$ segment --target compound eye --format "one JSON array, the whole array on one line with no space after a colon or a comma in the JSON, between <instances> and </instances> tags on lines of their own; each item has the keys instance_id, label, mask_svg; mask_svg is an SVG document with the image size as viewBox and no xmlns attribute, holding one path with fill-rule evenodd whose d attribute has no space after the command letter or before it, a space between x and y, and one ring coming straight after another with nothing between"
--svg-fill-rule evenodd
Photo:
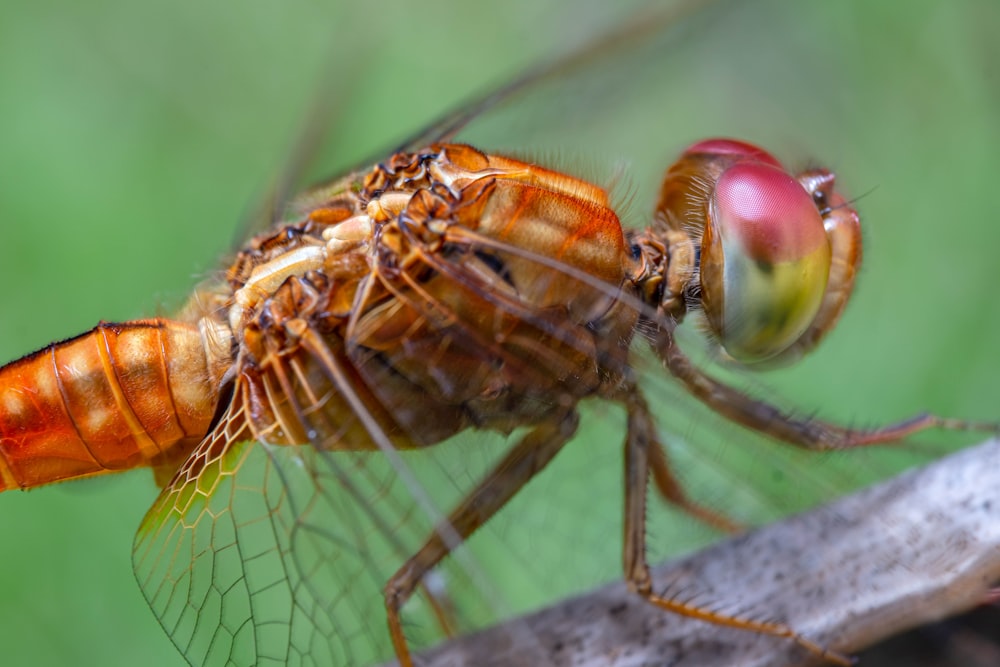
<instances>
[{"instance_id":1,"label":"compound eye","mask_svg":"<svg viewBox=\"0 0 1000 667\"><path fill-rule=\"evenodd\" d=\"M831 264L831 253L822 218L812 199L799 182L772 162L751 160L734 163L719 176L708 206L708 219L702 244L701 275L703 303L709 323L725 349L736 360L746 364L764 361L778 354L796 341L806 330L817 314L825 292Z\"/></svg>"},{"instance_id":2,"label":"compound eye","mask_svg":"<svg viewBox=\"0 0 1000 667\"><path fill-rule=\"evenodd\" d=\"M770 153L756 145L734 139L714 138L700 141L687 148L684 152L685 156L702 154L720 157L725 156L730 158L734 161L739 160L748 160L753 162L766 163L783 170L781 163Z\"/></svg>"}]
</instances>

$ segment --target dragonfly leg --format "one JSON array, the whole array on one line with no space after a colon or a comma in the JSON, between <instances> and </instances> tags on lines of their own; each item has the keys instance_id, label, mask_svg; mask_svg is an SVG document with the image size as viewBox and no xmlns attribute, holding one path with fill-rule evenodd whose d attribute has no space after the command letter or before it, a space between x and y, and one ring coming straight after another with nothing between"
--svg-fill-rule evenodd
<instances>
[{"instance_id":1,"label":"dragonfly leg","mask_svg":"<svg viewBox=\"0 0 1000 667\"><path fill-rule=\"evenodd\" d=\"M401 667L412 667L413 663L404 634L400 614L401 608L421 583L426 574L456 547L485 523L531 479L547 465L576 432L579 417L575 412L569 411L539 425L522 438L478 485L464 499L443 524L438 526L424 544L393 576L385 586L384 593L390 635Z\"/></svg>"},{"instance_id":2,"label":"dragonfly leg","mask_svg":"<svg viewBox=\"0 0 1000 667\"><path fill-rule=\"evenodd\" d=\"M656 434L655 425L650 430L648 453L649 469L656 489L663 499L693 517L722 532L729 533L743 532L744 526L719 512L699 504L688 497L680 481L672 471L665 447Z\"/></svg>"},{"instance_id":3,"label":"dragonfly leg","mask_svg":"<svg viewBox=\"0 0 1000 667\"><path fill-rule=\"evenodd\" d=\"M849 657L826 648L802 635L783 623L758 621L744 617L732 616L690 603L674 599L654 592L646 552L646 509L647 487L650 474L650 454L658 445L655 423L644 399L637 388L633 388L623 396L629 419L625 447L625 503L623 561L624 575L629 588L655 606L669 612L723 626L740 629L791 640L817 656L832 663L851 666L853 662Z\"/></svg>"},{"instance_id":4,"label":"dragonfly leg","mask_svg":"<svg viewBox=\"0 0 1000 667\"><path fill-rule=\"evenodd\" d=\"M717 412L746 427L796 446L811 450L837 450L893 442L928 429L975 430L1000 433L1000 425L996 424L944 418L926 412L895 423L871 429L853 429L814 419L797 419L769 403L757 400L713 378L696 367L675 342L672 329L661 329L653 343L656 352L669 372L684 384L690 393Z\"/></svg>"},{"instance_id":5,"label":"dragonfly leg","mask_svg":"<svg viewBox=\"0 0 1000 667\"><path fill-rule=\"evenodd\" d=\"M455 616L453 603L447 591L437 591L428 586L425 581L418 586L422 595L427 602L444 636L450 639L456 637L457 620Z\"/></svg>"}]
</instances>

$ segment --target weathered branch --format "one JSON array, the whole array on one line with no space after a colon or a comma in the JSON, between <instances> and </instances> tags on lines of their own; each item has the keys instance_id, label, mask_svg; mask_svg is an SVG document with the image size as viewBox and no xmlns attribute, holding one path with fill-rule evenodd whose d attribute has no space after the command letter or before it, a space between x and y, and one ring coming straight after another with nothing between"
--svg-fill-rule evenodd
<instances>
[{"instance_id":1,"label":"weathered branch","mask_svg":"<svg viewBox=\"0 0 1000 667\"><path fill-rule=\"evenodd\" d=\"M654 573L658 591L664 588L723 612L785 621L809 638L848 654L910 627L967 610L981 602L991 585L1000 580L1000 441L994 439L818 509L718 544L692 556L660 566ZM464 637L422 655L419 664L440 667L503 665L576 665L768 666L816 664L810 654L788 641L720 627L658 611L628 592L623 584L614 584L559 603L543 611Z\"/></svg>"}]
</instances>

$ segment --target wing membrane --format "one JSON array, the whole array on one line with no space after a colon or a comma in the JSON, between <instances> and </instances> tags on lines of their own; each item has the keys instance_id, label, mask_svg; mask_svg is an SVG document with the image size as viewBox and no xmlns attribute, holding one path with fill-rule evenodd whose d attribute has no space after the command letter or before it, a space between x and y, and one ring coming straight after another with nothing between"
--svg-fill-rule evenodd
<instances>
[{"instance_id":1,"label":"wing membrane","mask_svg":"<svg viewBox=\"0 0 1000 667\"><path fill-rule=\"evenodd\" d=\"M391 658L381 590L391 575L431 532L432 523L399 480L399 471L379 452L324 451L312 446L278 446L245 439L245 429L233 428L238 412L206 439L147 514L134 545L134 566L141 588L158 620L191 664L276 665L358 665ZM455 470L441 470L434 461L408 456L406 466L412 466L425 488L433 489L443 505L461 494ZM407 606L408 636L415 647L428 644L442 636L429 597ZM456 613L456 618L485 620L484 613L465 608L457 615L462 599L449 597L451 588L436 593L432 603ZM457 582L465 576L461 568L445 568L442 581ZM475 591L477 587L465 585L458 588Z\"/></svg>"}]
</instances>

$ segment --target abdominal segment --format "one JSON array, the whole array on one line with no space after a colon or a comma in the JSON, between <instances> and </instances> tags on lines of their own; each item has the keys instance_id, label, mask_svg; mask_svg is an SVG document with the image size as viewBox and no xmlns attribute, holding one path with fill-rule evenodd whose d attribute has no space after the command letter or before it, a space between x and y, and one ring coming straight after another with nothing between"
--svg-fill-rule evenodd
<instances>
[{"instance_id":1,"label":"abdominal segment","mask_svg":"<svg viewBox=\"0 0 1000 667\"><path fill-rule=\"evenodd\" d=\"M0 490L32 487L56 481L157 464L177 458L177 449L188 449L201 440L210 427L218 399L218 385L211 376L201 333L195 325L160 319L151 319L120 324L102 323L86 334L52 345L0 368Z\"/></svg>"}]
</instances>

